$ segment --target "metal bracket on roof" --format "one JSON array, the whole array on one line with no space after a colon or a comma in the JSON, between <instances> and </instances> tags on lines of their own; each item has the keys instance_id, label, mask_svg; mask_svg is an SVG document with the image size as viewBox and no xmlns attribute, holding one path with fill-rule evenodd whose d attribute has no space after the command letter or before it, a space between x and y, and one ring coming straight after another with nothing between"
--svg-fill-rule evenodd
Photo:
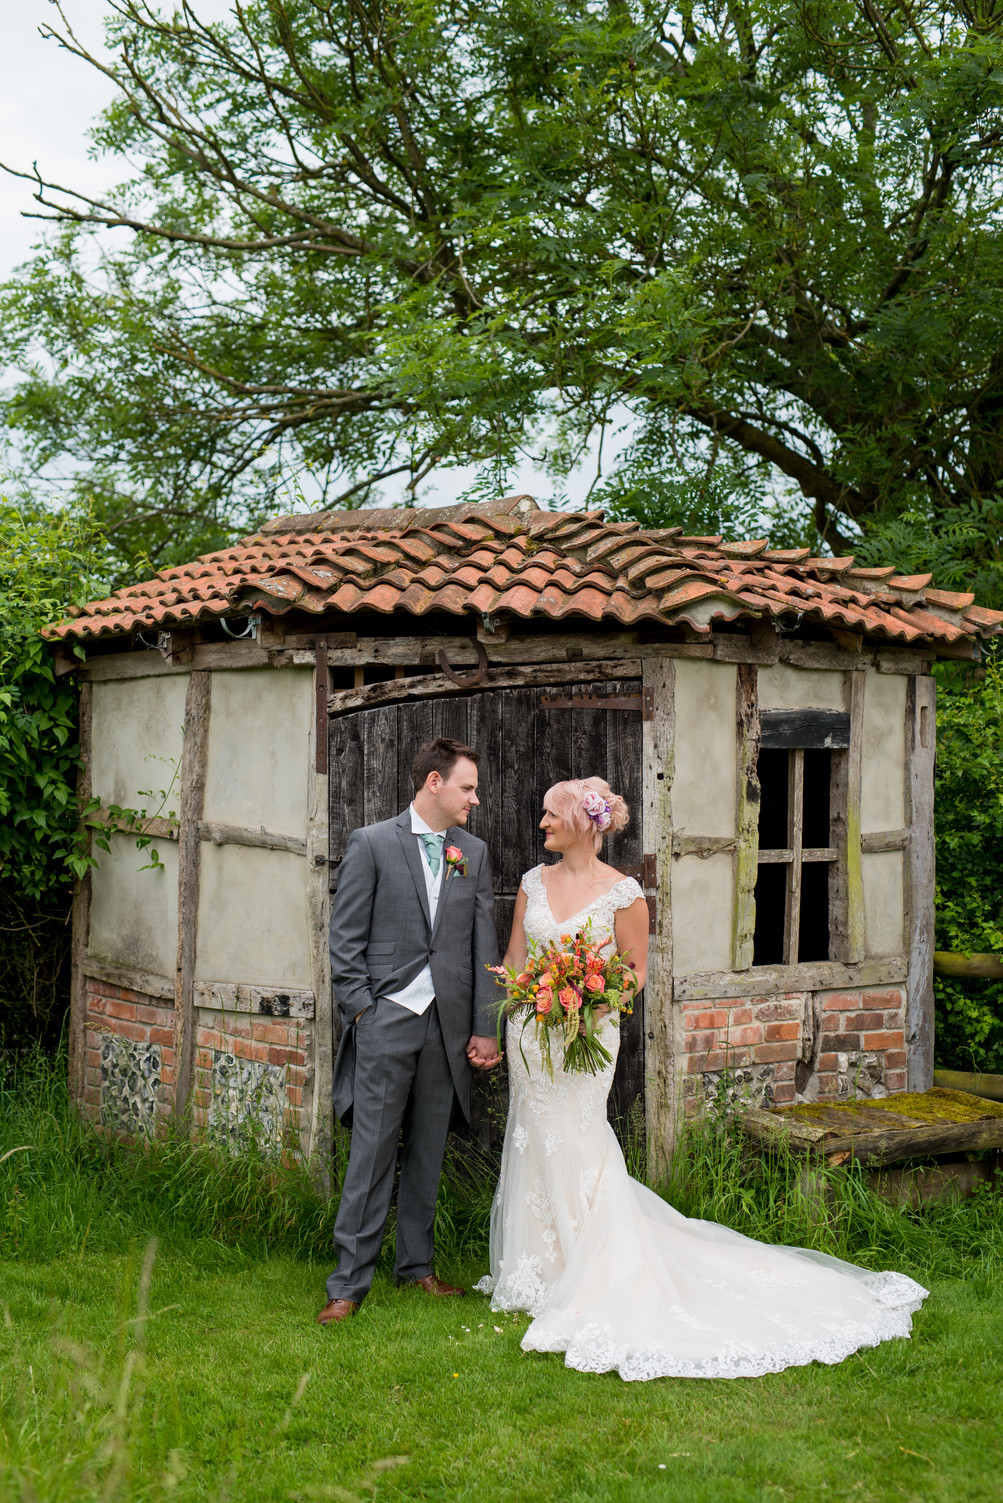
<instances>
[{"instance_id":1,"label":"metal bracket on roof","mask_svg":"<svg viewBox=\"0 0 1003 1503\"><path fill-rule=\"evenodd\" d=\"M243 630L238 631L232 629L227 618L219 617L219 623L226 636L236 640L246 639L255 637L261 622L261 615L251 614L244 618L233 618L237 619L243 619L245 623Z\"/></svg>"},{"instance_id":2,"label":"metal bracket on roof","mask_svg":"<svg viewBox=\"0 0 1003 1503\"><path fill-rule=\"evenodd\" d=\"M449 664L444 650L438 651L437 660L441 672L456 685L463 688L472 688L481 684L485 678L489 664L486 649L480 641L476 641L474 645L477 651L478 667L467 670L453 669Z\"/></svg>"}]
</instances>

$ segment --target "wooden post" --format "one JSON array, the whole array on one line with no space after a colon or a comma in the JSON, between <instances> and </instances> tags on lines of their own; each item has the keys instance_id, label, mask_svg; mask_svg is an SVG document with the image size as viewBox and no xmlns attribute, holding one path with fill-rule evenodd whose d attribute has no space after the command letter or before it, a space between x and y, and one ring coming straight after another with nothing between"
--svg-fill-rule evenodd
<instances>
[{"instance_id":1,"label":"wooden post","mask_svg":"<svg viewBox=\"0 0 1003 1503\"><path fill-rule=\"evenodd\" d=\"M830 843L838 852L838 858L830 869L830 958L835 961L852 963L863 959L866 944L862 888L860 820L865 670L854 670L847 673L847 701L850 714L850 741L846 752L833 752L833 773L831 783L831 802Z\"/></svg>"},{"instance_id":2,"label":"wooden post","mask_svg":"<svg viewBox=\"0 0 1003 1503\"><path fill-rule=\"evenodd\" d=\"M671 658L645 659L643 666L643 687L654 692L653 718L643 723L643 777L642 850L655 853L656 925L650 942L645 997L645 1092L648 1176L655 1183L665 1178L670 1163L677 1101L675 1021L672 991L672 935L671 906L672 830L671 790L674 770L674 662Z\"/></svg>"},{"instance_id":3,"label":"wooden post","mask_svg":"<svg viewBox=\"0 0 1003 1503\"><path fill-rule=\"evenodd\" d=\"M791 856L787 869L785 923L785 965L798 964L801 896L803 841L804 748L794 747L788 753L788 827L787 838Z\"/></svg>"},{"instance_id":4,"label":"wooden post","mask_svg":"<svg viewBox=\"0 0 1003 1503\"><path fill-rule=\"evenodd\" d=\"M203 815L207 759L211 685L211 675L207 670L191 672L186 692L179 820L178 940L175 985L175 1116L178 1121L188 1113L192 1086L195 1045L195 1015L194 992L200 884L200 824Z\"/></svg>"},{"instance_id":5,"label":"wooden post","mask_svg":"<svg viewBox=\"0 0 1003 1503\"><path fill-rule=\"evenodd\" d=\"M936 684L932 677L918 676L909 680L906 732L907 773L906 782L906 819L910 834L906 855L906 930L908 949L908 972L905 1035L908 1054L908 1091L927 1091L933 1083L934 1051L934 1006L933 983L935 859L934 824L934 784Z\"/></svg>"},{"instance_id":6,"label":"wooden post","mask_svg":"<svg viewBox=\"0 0 1003 1503\"><path fill-rule=\"evenodd\" d=\"M736 970L747 970L753 964L755 918L755 887L758 874L758 829L761 793L758 771L760 724L758 700L758 667L752 664L739 664L737 671L738 767L735 866L735 896L733 942L733 965Z\"/></svg>"},{"instance_id":7,"label":"wooden post","mask_svg":"<svg viewBox=\"0 0 1003 1503\"><path fill-rule=\"evenodd\" d=\"M312 770L308 778L308 824L307 833L308 899L312 982L314 998L312 1093L305 1153L326 1193L330 1193L330 1162L333 1120L331 1095L333 1062L333 1026L329 947L330 884L329 878L329 767L327 747L329 732L326 695L322 704L318 691L314 754L311 760ZM326 746L322 759L318 742L322 737ZM327 676L326 661L322 672ZM321 670L318 660L318 681Z\"/></svg>"},{"instance_id":8,"label":"wooden post","mask_svg":"<svg viewBox=\"0 0 1003 1503\"><path fill-rule=\"evenodd\" d=\"M75 884L72 911L71 982L68 1052L68 1084L71 1097L83 1103L86 1075L86 1029L87 987L84 966L89 938L92 881L89 869ZM79 739L81 766L77 781L77 795L80 808L85 807L92 795L91 756L93 702L93 686L86 681L80 684L79 715ZM93 840L88 836L86 850L90 853Z\"/></svg>"},{"instance_id":9,"label":"wooden post","mask_svg":"<svg viewBox=\"0 0 1003 1503\"><path fill-rule=\"evenodd\" d=\"M847 962L862 960L866 952L866 936L861 867L861 835L860 831L861 809L862 755L865 705L866 670L856 670L850 673L850 743L847 759L846 881L847 905Z\"/></svg>"},{"instance_id":10,"label":"wooden post","mask_svg":"<svg viewBox=\"0 0 1003 1503\"><path fill-rule=\"evenodd\" d=\"M314 769L315 773L326 777L328 769L328 721L327 702L330 692L331 676L327 661L328 645L327 636L321 636L317 641L315 648L315 664Z\"/></svg>"}]
</instances>

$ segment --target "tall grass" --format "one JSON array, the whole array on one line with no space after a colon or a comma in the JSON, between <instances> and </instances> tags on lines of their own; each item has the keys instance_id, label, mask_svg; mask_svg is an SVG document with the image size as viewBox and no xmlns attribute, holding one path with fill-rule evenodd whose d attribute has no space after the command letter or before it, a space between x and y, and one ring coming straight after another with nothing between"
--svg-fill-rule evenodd
<instances>
[{"instance_id":1,"label":"tall grass","mask_svg":"<svg viewBox=\"0 0 1003 1503\"><path fill-rule=\"evenodd\" d=\"M675 1152L669 1177L659 1190L682 1214L729 1225L749 1236L767 1242L812 1248L873 1268L895 1268L921 1278L1003 1272L1003 1197L989 1184L964 1200L931 1204L915 1209L894 1206L874 1193L858 1168L836 1168L789 1153L775 1153L766 1158L738 1132L727 1111L711 1109L705 1117L687 1128Z\"/></svg>"},{"instance_id":2,"label":"tall grass","mask_svg":"<svg viewBox=\"0 0 1003 1503\"><path fill-rule=\"evenodd\" d=\"M282 1165L250 1144L237 1156L193 1144L184 1134L170 1130L149 1144L133 1147L97 1130L74 1109L67 1092L65 1057L48 1058L38 1051L18 1058L0 1079L0 1257L38 1259L88 1251L120 1252L155 1235L165 1247L202 1241L259 1254L273 1253L307 1259L329 1259L337 1204L321 1187L330 1165ZM449 1259L486 1245L494 1172L487 1157L471 1146L450 1150L440 1192L436 1233L439 1250ZM339 1184L343 1163L336 1154L333 1179Z\"/></svg>"},{"instance_id":3,"label":"tall grass","mask_svg":"<svg viewBox=\"0 0 1003 1503\"><path fill-rule=\"evenodd\" d=\"M17 1059L0 1084L0 1154L12 1154L0 1167L0 1256L37 1259L81 1251L121 1251L135 1240L157 1235L164 1242L207 1239L226 1244L241 1243L307 1256L330 1244L332 1209L305 1169L283 1167L252 1150L234 1157L195 1147L180 1133L170 1132L144 1147L132 1147L98 1131L75 1111L67 1095L65 1058L33 1053Z\"/></svg>"},{"instance_id":4,"label":"tall grass","mask_svg":"<svg viewBox=\"0 0 1003 1503\"><path fill-rule=\"evenodd\" d=\"M323 1262L330 1257L337 1201L322 1190L321 1166L281 1165L250 1147L237 1156L193 1144L183 1134L169 1132L146 1146L130 1146L98 1131L76 1112L67 1095L65 1060L36 1054L22 1057L0 1081L0 1257L37 1260L85 1252L121 1252L156 1235L165 1248L196 1243ZM1003 1198L990 1188L963 1201L912 1209L896 1208L874 1195L858 1171L807 1166L797 1155L763 1157L743 1140L723 1105L687 1129L675 1153L670 1176L659 1191L685 1215L723 1223L763 1241L812 1247L870 1266L898 1267L924 1277L1003 1268ZM443 1262L485 1260L496 1165L491 1153L469 1142L451 1143L440 1190L436 1227L436 1246ZM644 1142L636 1129L628 1134L628 1168L641 1172ZM390 1259L393 1223L384 1256Z\"/></svg>"}]
</instances>

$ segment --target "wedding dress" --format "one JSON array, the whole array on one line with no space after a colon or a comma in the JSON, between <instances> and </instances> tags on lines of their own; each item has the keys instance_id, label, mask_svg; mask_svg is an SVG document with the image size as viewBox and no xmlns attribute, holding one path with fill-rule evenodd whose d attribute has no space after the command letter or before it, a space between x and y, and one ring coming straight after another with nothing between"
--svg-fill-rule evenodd
<instances>
[{"instance_id":1,"label":"wedding dress","mask_svg":"<svg viewBox=\"0 0 1003 1503\"><path fill-rule=\"evenodd\" d=\"M666 1377L752 1377L815 1361L834 1365L859 1348L911 1334L911 1317L928 1292L904 1274L868 1271L815 1251L763 1244L716 1223L686 1218L629 1175L605 1111L619 1042L617 1024L608 1017L600 1034L615 1061L597 1076L563 1073L559 1044L553 1049L553 1081L545 1071L532 1025L520 1036L521 1023L509 1023L510 1107L490 1236L491 1273L476 1288L492 1295L492 1309L528 1312L533 1319L521 1342L525 1351L564 1352L567 1366L586 1372L617 1371L625 1381ZM578 914L556 923L538 866L524 875L526 937L542 948L558 945L591 918L593 938L613 950L615 912L633 902L642 892L633 879L624 879Z\"/></svg>"}]
</instances>

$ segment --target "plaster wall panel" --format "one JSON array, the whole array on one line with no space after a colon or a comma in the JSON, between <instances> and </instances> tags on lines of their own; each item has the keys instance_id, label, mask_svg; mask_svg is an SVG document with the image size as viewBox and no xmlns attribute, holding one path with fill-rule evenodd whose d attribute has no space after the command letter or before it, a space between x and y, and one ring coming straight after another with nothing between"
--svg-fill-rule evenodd
<instances>
[{"instance_id":1,"label":"plaster wall panel","mask_svg":"<svg viewBox=\"0 0 1003 1503\"><path fill-rule=\"evenodd\" d=\"M787 664L778 664L759 668L758 675L759 706L761 710L814 708L818 709L841 710L846 709L845 681L842 671L806 669Z\"/></svg>"},{"instance_id":2,"label":"plaster wall panel","mask_svg":"<svg viewBox=\"0 0 1003 1503\"><path fill-rule=\"evenodd\" d=\"M672 787L672 821L676 833L697 836L730 836L736 834L737 770L737 717L736 694L737 670L734 665L683 659L676 661L675 688L675 768Z\"/></svg>"},{"instance_id":3,"label":"plaster wall panel","mask_svg":"<svg viewBox=\"0 0 1003 1503\"><path fill-rule=\"evenodd\" d=\"M304 837L307 823L307 790L312 722L314 712L313 675L310 669L262 669L217 672L213 674L204 816L207 821Z\"/></svg>"},{"instance_id":4,"label":"plaster wall panel","mask_svg":"<svg viewBox=\"0 0 1003 1503\"><path fill-rule=\"evenodd\" d=\"M861 867L866 929L866 953L868 957L903 954L905 948L904 929L904 875L903 852L865 853L861 859Z\"/></svg>"},{"instance_id":5,"label":"plaster wall panel","mask_svg":"<svg viewBox=\"0 0 1003 1503\"><path fill-rule=\"evenodd\" d=\"M201 849L200 896L196 979L238 983L279 984L292 989L310 990L312 981L306 859L289 853L235 845L214 846L204 842Z\"/></svg>"},{"instance_id":6,"label":"plaster wall panel","mask_svg":"<svg viewBox=\"0 0 1003 1503\"><path fill-rule=\"evenodd\" d=\"M105 804L144 808L151 814L157 812L160 799L157 790L169 789L164 815L180 806L180 784L169 787L181 760L188 674L180 674L120 681L97 682L93 686L93 715L91 769L93 794ZM140 791L153 789L153 799L141 795Z\"/></svg>"},{"instance_id":7,"label":"plaster wall panel","mask_svg":"<svg viewBox=\"0 0 1003 1503\"><path fill-rule=\"evenodd\" d=\"M164 869L141 870L149 859L149 851L138 851L133 837L118 833L110 838L110 853L94 850L99 866L92 871L91 913L88 955L169 978L174 977L177 955L178 889L178 852L176 842L163 840L154 842Z\"/></svg>"},{"instance_id":8,"label":"plaster wall panel","mask_svg":"<svg viewBox=\"0 0 1003 1503\"><path fill-rule=\"evenodd\" d=\"M906 737L905 732L908 680L905 675L868 671L865 686L861 795L861 831L865 833L902 828L905 822Z\"/></svg>"},{"instance_id":9,"label":"plaster wall panel","mask_svg":"<svg viewBox=\"0 0 1003 1503\"><path fill-rule=\"evenodd\" d=\"M671 882L673 947L673 970L676 976L707 971L730 970L732 966L733 858L728 852L702 859L695 856L686 856L673 861Z\"/></svg>"}]
</instances>

